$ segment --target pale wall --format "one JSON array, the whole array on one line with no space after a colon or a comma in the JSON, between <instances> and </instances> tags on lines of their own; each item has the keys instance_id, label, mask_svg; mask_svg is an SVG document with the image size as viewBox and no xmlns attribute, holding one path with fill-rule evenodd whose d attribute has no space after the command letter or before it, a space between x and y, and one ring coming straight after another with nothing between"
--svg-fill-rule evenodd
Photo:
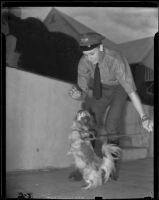
<instances>
[{"instance_id":1,"label":"pale wall","mask_svg":"<svg viewBox=\"0 0 159 200\"><path fill-rule=\"evenodd\" d=\"M35 169L49 167L68 167L72 161L70 157L66 155L68 148L68 136L70 132L70 128L75 113L79 107L79 102L71 99L68 95L68 91L72 84L70 84L45 77L26 72L12 68L7 68L6 71L6 171L24 169Z\"/></svg>"}]
</instances>

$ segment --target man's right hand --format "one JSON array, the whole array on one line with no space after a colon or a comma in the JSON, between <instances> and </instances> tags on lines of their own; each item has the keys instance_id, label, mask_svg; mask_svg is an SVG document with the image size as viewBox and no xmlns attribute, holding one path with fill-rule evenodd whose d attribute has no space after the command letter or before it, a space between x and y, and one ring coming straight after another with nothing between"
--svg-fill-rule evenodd
<instances>
[{"instance_id":1,"label":"man's right hand","mask_svg":"<svg viewBox=\"0 0 159 200\"><path fill-rule=\"evenodd\" d=\"M83 99L83 95L82 90L75 85L73 85L71 89L69 91L69 97L70 95L73 99L78 100L82 100Z\"/></svg>"}]
</instances>

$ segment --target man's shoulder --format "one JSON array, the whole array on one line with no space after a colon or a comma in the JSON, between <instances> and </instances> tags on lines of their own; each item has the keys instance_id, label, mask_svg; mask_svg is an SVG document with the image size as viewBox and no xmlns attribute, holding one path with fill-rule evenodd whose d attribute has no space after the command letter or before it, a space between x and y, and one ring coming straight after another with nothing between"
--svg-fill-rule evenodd
<instances>
[{"instance_id":1,"label":"man's shoulder","mask_svg":"<svg viewBox=\"0 0 159 200\"><path fill-rule=\"evenodd\" d=\"M89 65L89 61L86 59L84 55L83 54L79 60L79 65Z\"/></svg>"},{"instance_id":2,"label":"man's shoulder","mask_svg":"<svg viewBox=\"0 0 159 200\"><path fill-rule=\"evenodd\" d=\"M83 54L79 60L81 63L81 61L85 61L86 60L84 55Z\"/></svg>"},{"instance_id":3,"label":"man's shoulder","mask_svg":"<svg viewBox=\"0 0 159 200\"><path fill-rule=\"evenodd\" d=\"M119 60L123 60L122 59L123 56L121 52L113 49L109 49L105 48L105 53L106 57L108 57L113 60L117 60L115 59Z\"/></svg>"}]
</instances>

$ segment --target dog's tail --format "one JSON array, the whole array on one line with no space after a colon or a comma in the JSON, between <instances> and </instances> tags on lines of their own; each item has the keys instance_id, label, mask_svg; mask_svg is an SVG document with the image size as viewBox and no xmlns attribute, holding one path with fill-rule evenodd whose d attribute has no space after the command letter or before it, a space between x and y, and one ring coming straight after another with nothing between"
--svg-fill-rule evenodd
<instances>
[{"instance_id":1,"label":"dog's tail","mask_svg":"<svg viewBox=\"0 0 159 200\"><path fill-rule=\"evenodd\" d=\"M108 144L104 143L102 147L102 152L104 157L108 157L113 159L114 160L119 159L121 155L121 148L117 146L114 144Z\"/></svg>"},{"instance_id":2,"label":"dog's tail","mask_svg":"<svg viewBox=\"0 0 159 200\"><path fill-rule=\"evenodd\" d=\"M116 160L120 158L121 154L121 149L117 146L114 144L110 144L104 143L102 147L102 151L103 157L102 162L103 160L101 167L103 174L102 172L102 177L103 183L106 183L111 175L112 174L116 172L115 161Z\"/></svg>"}]
</instances>

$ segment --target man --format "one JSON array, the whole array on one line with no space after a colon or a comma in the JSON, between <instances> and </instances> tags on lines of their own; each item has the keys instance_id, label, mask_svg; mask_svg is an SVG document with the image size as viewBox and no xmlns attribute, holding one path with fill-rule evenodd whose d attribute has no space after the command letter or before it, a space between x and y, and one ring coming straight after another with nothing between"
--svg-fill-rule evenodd
<instances>
[{"instance_id":1,"label":"man","mask_svg":"<svg viewBox=\"0 0 159 200\"><path fill-rule=\"evenodd\" d=\"M80 93L75 90L77 89L71 89L69 93L72 98L83 101L83 108L87 109L93 113L95 117L97 128L98 136L101 140L96 141L95 150L98 156L101 156L101 147L103 139L102 134L104 133L113 137L108 137L108 143L113 143L119 145L119 141L113 135L119 135L119 126L122 112L126 103L127 97L128 95L131 100L141 119L142 126L148 131L152 131L153 127L153 123L150 119L144 112L142 104L138 95L136 92L136 88L130 68L130 67L125 57L119 53L113 50L111 50L103 46L102 41L104 38L102 35L91 32L81 35L80 42L80 47L83 53L78 66L78 85L82 92ZM105 121L104 122L105 111L109 107L108 113ZM115 174L114 180L118 178L118 174ZM104 129L104 132L100 131Z\"/></svg>"}]
</instances>

